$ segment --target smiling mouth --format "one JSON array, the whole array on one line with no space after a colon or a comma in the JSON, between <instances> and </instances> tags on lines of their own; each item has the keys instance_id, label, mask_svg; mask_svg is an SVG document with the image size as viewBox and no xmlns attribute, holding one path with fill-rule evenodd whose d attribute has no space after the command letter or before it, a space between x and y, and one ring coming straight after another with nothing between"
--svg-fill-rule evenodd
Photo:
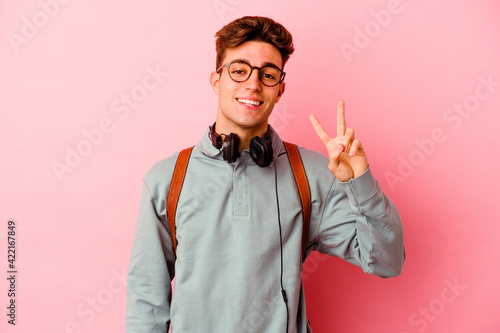
<instances>
[{"instance_id":1,"label":"smiling mouth","mask_svg":"<svg viewBox=\"0 0 500 333\"><path fill-rule=\"evenodd\" d=\"M259 106L264 103L263 102L255 100L251 100L247 99L236 98L237 101L242 104L249 106Z\"/></svg>"}]
</instances>

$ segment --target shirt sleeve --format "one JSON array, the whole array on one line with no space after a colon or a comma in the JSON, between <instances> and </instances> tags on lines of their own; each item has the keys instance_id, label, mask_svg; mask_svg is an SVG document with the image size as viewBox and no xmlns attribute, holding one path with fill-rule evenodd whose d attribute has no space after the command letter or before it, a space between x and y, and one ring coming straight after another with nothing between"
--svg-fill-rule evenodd
<instances>
[{"instance_id":1,"label":"shirt sleeve","mask_svg":"<svg viewBox=\"0 0 500 333\"><path fill-rule=\"evenodd\" d=\"M164 212L165 200L158 200L152 196L149 188L144 181L139 211L129 264L127 283L126 326L126 333L138 333L167 332L170 324L170 303L172 294L171 281L174 277L174 269L175 257L173 253L172 243L169 229Z\"/></svg>"},{"instance_id":2,"label":"shirt sleeve","mask_svg":"<svg viewBox=\"0 0 500 333\"><path fill-rule=\"evenodd\" d=\"M322 253L339 257L349 262L359 266L367 273L383 277L394 277L401 273L405 258L402 224L399 214L395 206L387 196L383 193L369 167L363 174L346 182L340 182L334 179L323 204L323 210L319 225L317 244L317 250Z\"/></svg>"}]
</instances>

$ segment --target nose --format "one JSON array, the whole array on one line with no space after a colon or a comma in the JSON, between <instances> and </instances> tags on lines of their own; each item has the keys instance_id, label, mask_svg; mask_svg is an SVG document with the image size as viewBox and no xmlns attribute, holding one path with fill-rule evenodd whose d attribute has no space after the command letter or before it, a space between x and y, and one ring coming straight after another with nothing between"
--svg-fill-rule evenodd
<instances>
[{"instance_id":1,"label":"nose","mask_svg":"<svg viewBox=\"0 0 500 333\"><path fill-rule=\"evenodd\" d=\"M250 76L245 82L246 89L253 90L260 90L262 87L262 82L260 81L259 74L259 70L255 68L252 71Z\"/></svg>"}]
</instances>

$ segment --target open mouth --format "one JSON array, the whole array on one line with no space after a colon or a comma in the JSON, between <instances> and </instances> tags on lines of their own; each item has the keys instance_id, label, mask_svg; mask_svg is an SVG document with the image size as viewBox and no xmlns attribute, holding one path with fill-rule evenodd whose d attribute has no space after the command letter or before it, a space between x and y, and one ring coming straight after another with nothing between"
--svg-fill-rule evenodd
<instances>
[{"instance_id":1,"label":"open mouth","mask_svg":"<svg viewBox=\"0 0 500 333\"><path fill-rule=\"evenodd\" d=\"M259 106L264 103L262 101L252 100L240 98L236 98L237 101L241 104L249 106L253 106L255 107Z\"/></svg>"}]
</instances>

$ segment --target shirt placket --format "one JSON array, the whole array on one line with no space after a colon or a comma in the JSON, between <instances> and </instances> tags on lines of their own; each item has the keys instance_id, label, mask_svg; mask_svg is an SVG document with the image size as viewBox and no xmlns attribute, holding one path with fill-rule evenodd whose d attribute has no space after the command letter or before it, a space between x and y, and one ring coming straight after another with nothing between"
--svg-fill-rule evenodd
<instances>
[{"instance_id":1,"label":"shirt placket","mask_svg":"<svg viewBox=\"0 0 500 333\"><path fill-rule=\"evenodd\" d=\"M248 190L247 165L249 155L243 154L239 159L235 165L233 182L233 212L234 216L249 216Z\"/></svg>"}]
</instances>

